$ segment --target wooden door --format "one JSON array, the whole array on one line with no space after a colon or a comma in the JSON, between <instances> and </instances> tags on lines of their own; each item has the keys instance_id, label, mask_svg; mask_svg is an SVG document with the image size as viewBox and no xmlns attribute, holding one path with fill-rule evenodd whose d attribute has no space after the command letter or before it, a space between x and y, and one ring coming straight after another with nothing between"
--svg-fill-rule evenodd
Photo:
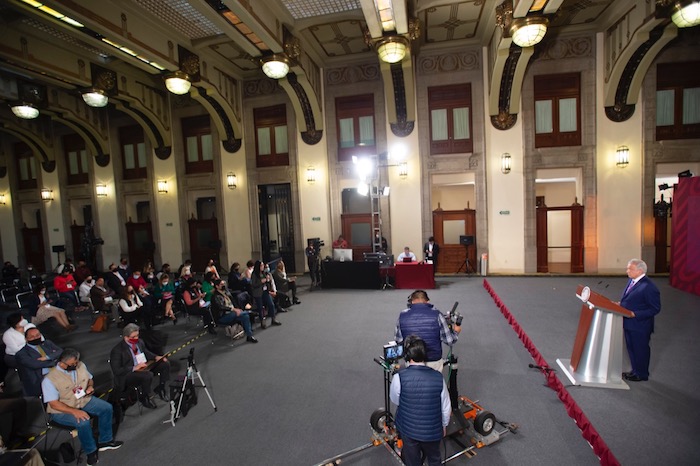
<instances>
[{"instance_id":1,"label":"wooden door","mask_svg":"<svg viewBox=\"0 0 700 466\"><path fill-rule=\"evenodd\" d=\"M569 269L570 273L584 273L584 207L576 202L572 206L553 207L549 207L542 203L538 203L536 210L536 236L537 258L537 273L549 273L549 250L548 227L548 220L547 216L549 211L566 211L570 212L571 231L570 242L570 262Z\"/></svg>"},{"instance_id":2,"label":"wooden door","mask_svg":"<svg viewBox=\"0 0 700 466\"><path fill-rule=\"evenodd\" d=\"M549 269L548 250L547 216L548 209L544 202L540 203L538 202L536 213L536 237L537 259L537 273L548 273Z\"/></svg>"},{"instance_id":3,"label":"wooden door","mask_svg":"<svg viewBox=\"0 0 700 466\"><path fill-rule=\"evenodd\" d=\"M132 270L140 270L147 261L153 261L153 256L155 248L155 244L153 241L153 235L150 221L144 222L129 222L125 223L127 236L128 260Z\"/></svg>"},{"instance_id":4,"label":"wooden door","mask_svg":"<svg viewBox=\"0 0 700 466\"><path fill-rule=\"evenodd\" d=\"M476 231L475 210L471 209L457 210L444 210L438 207L433 213L433 235L440 248L437 270L438 273L453 273L462 272L473 273L477 272L476 255ZM459 238L463 236L471 237L471 245L462 245ZM417 251L418 255L422 255L422 251ZM468 258L468 267L465 262Z\"/></svg>"},{"instance_id":5,"label":"wooden door","mask_svg":"<svg viewBox=\"0 0 700 466\"><path fill-rule=\"evenodd\" d=\"M209 259L214 259L215 263L219 264L219 255L221 247L221 243L218 231L218 222L216 218L204 219L200 220L193 217L188 221L189 225L190 257L193 269L197 273L202 273L207 265Z\"/></svg>"},{"instance_id":6,"label":"wooden door","mask_svg":"<svg viewBox=\"0 0 700 466\"><path fill-rule=\"evenodd\" d=\"M24 246L24 252L27 264L31 263L37 272L42 273L46 273L45 254L43 233L41 228L34 228L22 227L22 234Z\"/></svg>"},{"instance_id":7,"label":"wooden door","mask_svg":"<svg viewBox=\"0 0 700 466\"><path fill-rule=\"evenodd\" d=\"M342 233L349 246L353 251L353 261L363 261L364 253L372 253L372 218L371 213L359 213L355 214L341 214L342 229ZM336 238L329 238L331 243Z\"/></svg>"}]
</instances>

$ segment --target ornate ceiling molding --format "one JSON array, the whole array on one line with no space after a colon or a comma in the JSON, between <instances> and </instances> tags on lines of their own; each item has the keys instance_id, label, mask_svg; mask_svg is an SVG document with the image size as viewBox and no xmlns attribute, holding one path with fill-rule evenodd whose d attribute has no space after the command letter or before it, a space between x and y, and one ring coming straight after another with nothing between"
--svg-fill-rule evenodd
<instances>
[{"instance_id":1,"label":"ornate ceiling molding","mask_svg":"<svg viewBox=\"0 0 700 466\"><path fill-rule=\"evenodd\" d=\"M481 54L478 50L471 50L460 53L450 53L438 55L420 56L417 61L417 73L423 75L437 74L439 73L461 71L475 71L481 68L480 58Z\"/></svg>"},{"instance_id":2,"label":"ornate ceiling molding","mask_svg":"<svg viewBox=\"0 0 700 466\"><path fill-rule=\"evenodd\" d=\"M359 83L360 82L369 82L378 81L380 78L380 71L378 63L374 63L370 64L364 64L360 65L328 69L326 73L326 86L334 86Z\"/></svg>"}]
</instances>

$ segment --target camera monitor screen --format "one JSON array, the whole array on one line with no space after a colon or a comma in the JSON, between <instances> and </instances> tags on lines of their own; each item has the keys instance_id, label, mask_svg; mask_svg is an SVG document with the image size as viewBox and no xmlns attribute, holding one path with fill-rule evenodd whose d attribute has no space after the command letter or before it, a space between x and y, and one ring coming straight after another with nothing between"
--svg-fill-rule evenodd
<instances>
[{"instance_id":1,"label":"camera monitor screen","mask_svg":"<svg viewBox=\"0 0 700 466\"><path fill-rule=\"evenodd\" d=\"M384 359L389 361L390 360L395 360L401 358L403 355L403 345L397 344L393 342L384 346Z\"/></svg>"},{"instance_id":2,"label":"camera monitor screen","mask_svg":"<svg viewBox=\"0 0 700 466\"><path fill-rule=\"evenodd\" d=\"M333 260L338 261L353 261L353 250L351 249L333 249Z\"/></svg>"}]
</instances>

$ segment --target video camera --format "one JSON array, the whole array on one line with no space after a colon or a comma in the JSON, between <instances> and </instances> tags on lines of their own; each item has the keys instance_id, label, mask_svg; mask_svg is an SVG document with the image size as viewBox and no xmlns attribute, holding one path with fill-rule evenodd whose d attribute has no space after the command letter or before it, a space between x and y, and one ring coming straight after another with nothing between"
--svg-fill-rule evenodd
<instances>
[{"instance_id":1,"label":"video camera","mask_svg":"<svg viewBox=\"0 0 700 466\"><path fill-rule=\"evenodd\" d=\"M395 341L392 341L383 346L383 357L386 363L393 364L403 357L403 345L399 344Z\"/></svg>"},{"instance_id":2,"label":"video camera","mask_svg":"<svg viewBox=\"0 0 700 466\"><path fill-rule=\"evenodd\" d=\"M325 242L319 238L315 238L310 238L308 241L312 243L312 246L315 251L317 256L319 256L321 247L325 246Z\"/></svg>"},{"instance_id":3,"label":"video camera","mask_svg":"<svg viewBox=\"0 0 700 466\"><path fill-rule=\"evenodd\" d=\"M456 311L456 309L459 303L455 302L451 310L445 317L450 327L453 325L460 326L462 325L463 317L460 313Z\"/></svg>"}]
</instances>

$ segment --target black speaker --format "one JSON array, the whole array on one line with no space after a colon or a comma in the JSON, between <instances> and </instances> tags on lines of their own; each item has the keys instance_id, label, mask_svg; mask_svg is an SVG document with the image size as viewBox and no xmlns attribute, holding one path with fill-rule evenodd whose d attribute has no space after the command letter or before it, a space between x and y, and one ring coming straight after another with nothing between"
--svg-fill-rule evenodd
<instances>
[{"instance_id":1,"label":"black speaker","mask_svg":"<svg viewBox=\"0 0 700 466\"><path fill-rule=\"evenodd\" d=\"M56 253L60 253L65 252L65 245L55 245L53 246L52 247L52 252Z\"/></svg>"},{"instance_id":2,"label":"black speaker","mask_svg":"<svg viewBox=\"0 0 700 466\"><path fill-rule=\"evenodd\" d=\"M474 243L474 236L470 236L460 235L460 244L461 244L465 246L473 245Z\"/></svg>"}]
</instances>

